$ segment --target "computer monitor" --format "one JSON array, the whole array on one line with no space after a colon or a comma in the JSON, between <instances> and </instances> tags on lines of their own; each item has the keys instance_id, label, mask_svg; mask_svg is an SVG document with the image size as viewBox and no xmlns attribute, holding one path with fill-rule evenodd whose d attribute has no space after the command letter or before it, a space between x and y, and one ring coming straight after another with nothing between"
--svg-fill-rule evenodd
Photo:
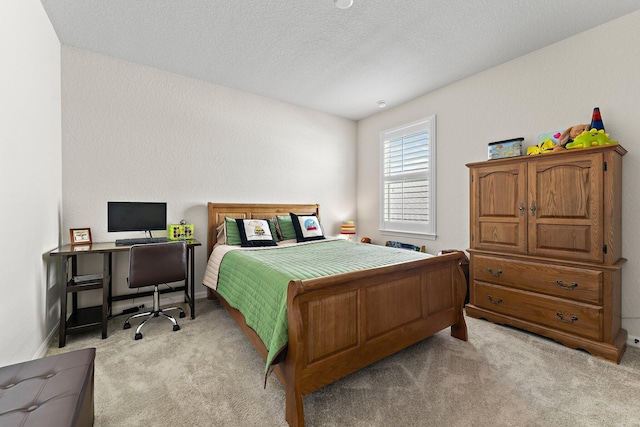
<instances>
[{"instance_id":1,"label":"computer monitor","mask_svg":"<svg viewBox=\"0 0 640 427\"><path fill-rule=\"evenodd\" d=\"M107 218L108 222L108 232L142 231L161 230L166 230L167 226L167 206L166 202L108 202Z\"/></svg>"}]
</instances>

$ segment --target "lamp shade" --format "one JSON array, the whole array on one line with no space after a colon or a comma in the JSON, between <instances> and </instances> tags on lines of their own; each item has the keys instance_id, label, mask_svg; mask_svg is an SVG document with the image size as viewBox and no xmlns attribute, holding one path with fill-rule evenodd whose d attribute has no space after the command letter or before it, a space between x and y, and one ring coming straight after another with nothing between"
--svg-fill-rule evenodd
<instances>
[{"instance_id":1,"label":"lamp shade","mask_svg":"<svg viewBox=\"0 0 640 427\"><path fill-rule=\"evenodd\" d=\"M349 235L356 234L355 224L354 221L343 221L341 226L340 233L341 234L345 234Z\"/></svg>"}]
</instances>

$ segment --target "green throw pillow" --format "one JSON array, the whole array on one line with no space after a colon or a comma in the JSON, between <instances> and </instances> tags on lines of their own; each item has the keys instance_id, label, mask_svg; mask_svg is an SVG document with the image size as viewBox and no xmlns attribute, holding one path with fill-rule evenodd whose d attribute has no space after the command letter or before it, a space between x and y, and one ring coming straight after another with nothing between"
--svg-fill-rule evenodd
<instances>
[{"instance_id":1,"label":"green throw pillow","mask_svg":"<svg viewBox=\"0 0 640 427\"><path fill-rule=\"evenodd\" d=\"M233 218L225 217L226 239L227 245L233 245L240 246L242 242L241 241L240 235L236 221Z\"/></svg>"},{"instance_id":2,"label":"green throw pillow","mask_svg":"<svg viewBox=\"0 0 640 427\"><path fill-rule=\"evenodd\" d=\"M296 233L294 228L292 219L290 215L284 216L277 216L277 221L280 229L280 233L282 240L289 240L296 239Z\"/></svg>"}]
</instances>

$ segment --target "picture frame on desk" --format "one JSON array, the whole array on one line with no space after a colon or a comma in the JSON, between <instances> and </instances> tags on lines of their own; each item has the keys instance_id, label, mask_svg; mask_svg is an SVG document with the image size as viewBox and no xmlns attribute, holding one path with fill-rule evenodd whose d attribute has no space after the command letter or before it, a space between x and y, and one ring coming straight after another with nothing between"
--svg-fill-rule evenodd
<instances>
[{"instance_id":1,"label":"picture frame on desk","mask_svg":"<svg viewBox=\"0 0 640 427\"><path fill-rule=\"evenodd\" d=\"M70 231L70 242L72 246L79 245L89 245L92 243L91 228L71 228Z\"/></svg>"}]
</instances>

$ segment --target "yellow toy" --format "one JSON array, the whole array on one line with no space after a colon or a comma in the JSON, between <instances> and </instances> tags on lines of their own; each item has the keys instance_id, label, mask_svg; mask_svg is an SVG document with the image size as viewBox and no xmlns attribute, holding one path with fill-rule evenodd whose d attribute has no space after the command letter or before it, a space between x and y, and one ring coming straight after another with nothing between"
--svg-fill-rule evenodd
<instances>
[{"instance_id":1,"label":"yellow toy","mask_svg":"<svg viewBox=\"0 0 640 427\"><path fill-rule=\"evenodd\" d=\"M534 155L548 153L552 153L556 145L551 139L545 141L540 143L536 146L531 146L527 148L527 155Z\"/></svg>"},{"instance_id":2,"label":"yellow toy","mask_svg":"<svg viewBox=\"0 0 640 427\"><path fill-rule=\"evenodd\" d=\"M574 139L573 142L567 143L565 146L566 149L571 149L586 148L594 146L611 145L618 144L618 141L612 140L609 139L609 134L604 132L604 130L599 130L592 128L591 130L583 132Z\"/></svg>"}]
</instances>

